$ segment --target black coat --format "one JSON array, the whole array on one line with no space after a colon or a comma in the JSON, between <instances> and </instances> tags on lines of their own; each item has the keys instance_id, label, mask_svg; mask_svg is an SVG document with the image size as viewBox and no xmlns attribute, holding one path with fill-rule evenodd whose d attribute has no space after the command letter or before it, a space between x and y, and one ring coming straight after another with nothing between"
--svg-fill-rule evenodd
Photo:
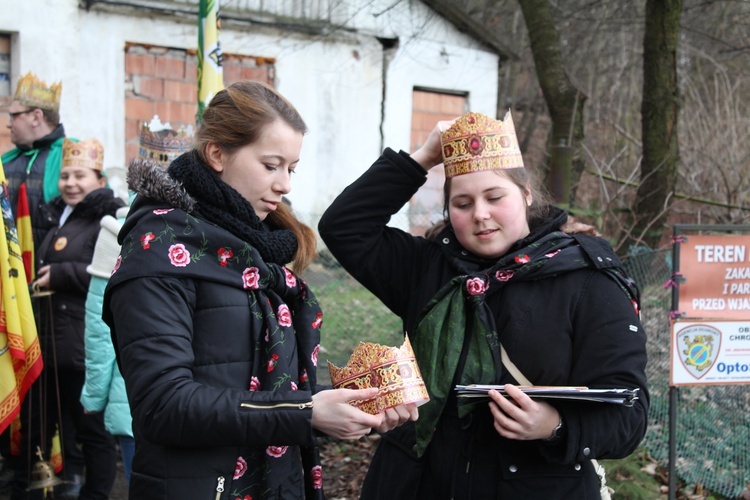
<instances>
[{"instance_id":1,"label":"black coat","mask_svg":"<svg viewBox=\"0 0 750 500\"><path fill-rule=\"evenodd\" d=\"M482 405L464 420L458 418L454 401L449 400L428 451L420 461L413 452L414 428L408 425L386 434L372 464L363 491L363 498L415 498L419 496L473 498L599 498L599 483L589 459L625 457L638 446L646 430L648 403L645 373L646 356L645 333L631 301L615 281L595 268L587 268L540 280L510 283L487 300L494 314L501 342L519 371L535 385L640 388L640 398L632 408L590 403L554 403L564 421L564 437L553 443L538 441L513 441L502 438L493 430L491 412ZM404 206L426 179L425 171L406 154L387 150L379 160L336 199L320 221L319 232L331 252L350 273L404 320L404 330L411 333L423 308L445 283L459 274L450 259L460 261L463 268L477 271L493 264L468 254L447 229L435 242L386 226L390 218ZM558 210L518 245L525 244L560 227L567 217ZM594 264L618 259L604 239L585 249ZM505 369L501 383L519 383Z\"/></svg>"},{"instance_id":2,"label":"black coat","mask_svg":"<svg viewBox=\"0 0 750 500\"><path fill-rule=\"evenodd\" d=\"M239 496L233 477L240 458L251 448L265 455L268 446L289 446L288 453L297 457L284 482L264 494L263 498L297 499L305 496L299 446L314 446L310 390L276 391L253 389L252 372L267 369L259 361L264 332L258 330L248 291L217 279L216 269L230 269L237 274L237 283L242 283L242 267L235 258L228 267L220 268L214 244L221 240L239 256L244 244L226 230L207 221L196 212L185 213L196 202L165 176L164 169L145 166L143 170L129 170L130 185L139 185L139 192L120 234L122 253L104 296L103 319L110 326L131 409L136 447L129 493L131 499L233 499ZM200 248L205 240L206 254L193 250L190 264L179 268L186 272L179 274L160 268L161 255L155 243L142 239L143 234ZM151 229L156 213L164 233ZM247 466L247 474L260 474Z\"/></svg>"},{"instance_id":3,"label":"black coat","mask_svg":"<svg viewBox=\"0 0 750 500\"><path fill-rule=\"evenodd\" d=\"M49 227L43 207L45 203L44 192L44 179L51 148L56 148L58 152L57 161L61 161L62 140L65 136L64 125L60 124L49 134L35 141L30 148L38 151L36 157L21 153L12 160L7 160L7 156L10 152L4 154L3 166L8 185L9 199L14 217L17 218L19 190L21 184L26 183L29 213L36 249L43 239ZM58 163L48 175L59 175L60 163ZM34 161L31 170L27 173L28 163L33 157ZM29 148L18 148L26 153Z\"/></svg>"},{"instance_id":4,"label":"black coat","mask_svg":"<svg viewBox=\"0 0 750 500\"><path fill-rule=\"evenodd\" d=\"M40 336L46 366L52 367L52 338L49 334L51 327L54 331L54 343L57 356L57 365L59 369L85 372L84 336L85 322L85 304L90 278L86 268L91 263L102 216L115 214L118 208L126 204L120 199L115 197L111 189L102 188L93 191L77 204L63 226L58 225L65 204L59 196L41 207L41 220L47 228L45 236L38 245L36 255L38 269L46 265L51 265L49 287L54 293L47 298L35 299L39 314ZM48 314L47 305L51 305L51 320Z\"/></svg>"}]
</instances>

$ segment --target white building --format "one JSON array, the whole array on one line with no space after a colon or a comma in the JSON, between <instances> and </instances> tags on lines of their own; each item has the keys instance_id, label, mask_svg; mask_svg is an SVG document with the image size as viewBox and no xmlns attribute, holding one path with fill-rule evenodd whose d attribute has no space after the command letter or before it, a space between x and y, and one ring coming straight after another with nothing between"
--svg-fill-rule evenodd
<instances>
[{"instance_id":1,"label":"white building","mask_svg":"<svg viewBox=\"0 0 750 500\"><path fill-rule=\"evenodd\" d=\"M298 108L309 127L290 198L296 211L313 225L330 201L376 159L384 146L412 151L438 119L456 116L469 109L495 116L498 66L503 59L513 56L488 34L478 31L446 0L220 0L221 12L220 41L225 58L225 82L249 75L262 75ZM1 90L12 93L18 77L31 70L48 82L63 81L61 116L68 135L79 138L98 137L105 145L105 164L115 178L136 150L138 125L157 112L174 126L185 123L194 114L198 0L12 0L12 7L0 8L0 37L6 47L4 59L0 60L0 77L10 81Z\"/></svg>"}]
</instances>

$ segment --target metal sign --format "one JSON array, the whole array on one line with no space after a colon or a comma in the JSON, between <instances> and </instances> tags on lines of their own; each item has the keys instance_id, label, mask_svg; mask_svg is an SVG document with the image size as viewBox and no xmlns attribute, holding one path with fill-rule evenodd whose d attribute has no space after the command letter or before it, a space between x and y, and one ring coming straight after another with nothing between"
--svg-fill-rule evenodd
<instances>
[{"instance_id":1,"label":"metal sign","mask_svg":"<svg viewBox=\"0 0 750 500\"><path fill-rule=\"evenodd\" d=\"M675 321L672 327L671 383L675 386L683 385L740 384L750 383L750 321L740 322L711 322Z\"/></svg>"},{"instance_id":2,"label":"metal sign","mask_svg":"<svg viewBox=\"0 0 750 500\"><path fill-rule=\"evenodd\" d=\"M685 235L679 245L680 271L676 277L680 281L678 308L683 317L692 318L711 319L750 320L750 235Z\"/></svg>"}]
</instances>

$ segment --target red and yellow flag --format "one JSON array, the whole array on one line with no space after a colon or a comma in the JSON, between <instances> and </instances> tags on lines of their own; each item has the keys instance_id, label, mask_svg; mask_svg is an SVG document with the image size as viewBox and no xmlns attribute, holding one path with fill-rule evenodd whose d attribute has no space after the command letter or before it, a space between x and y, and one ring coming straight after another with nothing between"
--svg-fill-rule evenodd
<instances>
[{"instance_id":1,"label":"red and yellow flag","mask_svg":"<svg viewBox=\"0 0 750 500\"><path fill-rule=\"evenodd\" d=\"M0 433L4 432L18 416L23 398L42 370L43 363L20 245L7 192L7 185L3 168L0 162L0 204L3 226L0 232Z\"/></svg>"},{"instance_id":2,"label":"red and yellow flag","mask_svg":"<svg viewBox=\"0 0 750 500\"><path fill-rule=\"evenodd\" d=\"M25 182L20 185L17 206L16 225L18 234L18 238L27 280L29 284L35 279L34 262L34 247L33 236L26 183Z\"/></svg>"},{"instance_id":3,"label":"red and yellow flag","mask_svg":"<svg viewBox=\"0 0 750 500\"><path fill-rule=\"evenodd\" d=\"M52 442L50 453L50 463L57 474L61 473L63 469L63 459L61 442L61 438L59 429L59 425L57 425L55 431Z\"/></svg>"}]
</instances>

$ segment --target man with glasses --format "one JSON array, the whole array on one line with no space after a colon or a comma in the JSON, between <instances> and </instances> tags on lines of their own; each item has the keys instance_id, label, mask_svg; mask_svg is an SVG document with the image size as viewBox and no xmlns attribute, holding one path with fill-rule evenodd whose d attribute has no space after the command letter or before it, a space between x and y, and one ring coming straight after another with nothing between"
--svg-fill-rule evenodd
<instances>
[{"instance_id":1,"label":"man with glasses","mask_svg":"<svg viewBox=\"0 0 750 500\"><path fill-rule=\"evenodd\" d=\"M27 203L33 230L34 241L39 242L44 235L46 225L39 220L39 207L59 194L57 186L62 156L62 144L66 134L60 121L59 110L62 86L60 82L48 86L34 74L30 72L19 79L12 103L8 109L11 141L16 147L2 155L2 162L8 183L8 189L14 217L17 219L19 203ZM25 190L25 201L22 191Z\"/></svg>"}]
</instances>

